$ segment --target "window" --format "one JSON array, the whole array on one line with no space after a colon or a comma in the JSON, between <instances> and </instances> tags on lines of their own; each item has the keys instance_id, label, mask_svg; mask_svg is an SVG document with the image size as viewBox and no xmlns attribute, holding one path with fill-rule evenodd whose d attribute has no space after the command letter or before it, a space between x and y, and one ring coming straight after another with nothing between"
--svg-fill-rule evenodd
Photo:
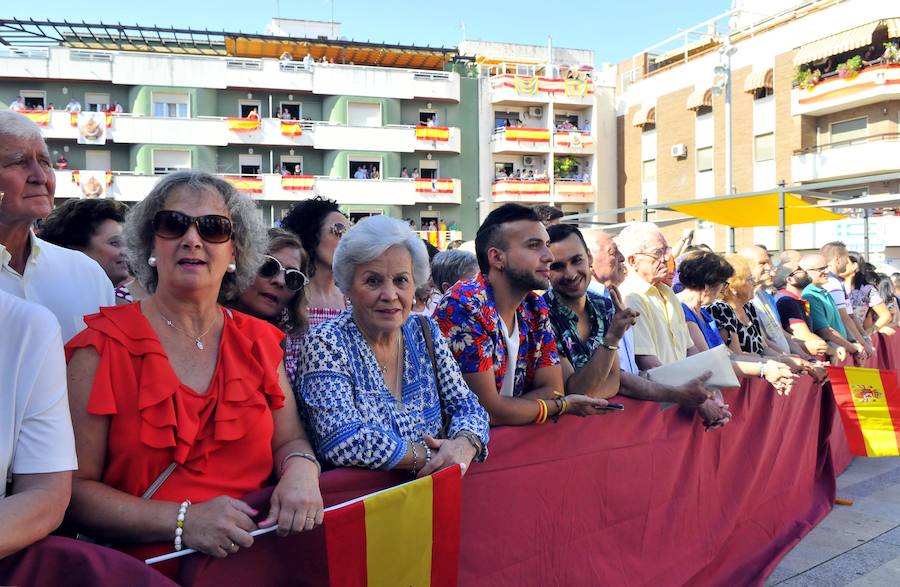
<instances>
[{"instance_id":1,"label":"window","mask_svg":"<svg viewBox=\"0 0 900 587\"><path fill-rule=\"evenodd\" d=\"M495 127L501 127L512 126L522 119L522 115L520 112L494 111Z\"/></svg>"},{"instance_id":2,"label":"window","mask_svg":"<svg viewBox=\"0 0 900 587\"><path fill-rule=\"evenodd\" d=\"M652 182L656 182L656 160L656 159L643 161L642 166L642 181L645 183Z\"/></svg>"},{"instance_id":3,"label":"window","mask_svg":"<svg viewBox=\"0 0 900 587\"><path fill-rule=\"evenodd\" d=\"M246 118L252 110L256 111L257 115L261 117L261 102L258 100L239 100L239 117Z\"/></svg>"},{"instance_id":4,"label":"window","mask_svg":"<svg viewBox=\"0 0 900 587\"><path fill-rule=\"evenodd\" d=\"M285 155L280 158L282 169L290 175L303 175L303 156L287 156Z\"/></svg>"},{"instance_id":5,"label":"window","mask_svg":"<svg viewBox=\"0 0 900 587\"><path fill-rule=\"evenodd\" d=\"M433 126L439 126L438 121L438 116L435 111L421 110L420 109L418 117L418 125L428 125L429 121L431 121Z\"/></svg>"},{"instance_id":6,"label":"window","mask_svg":"<svg viewBox=\"0 0 900 587\"><path fill-rule=\"evenodd\" d=\"M707 172L713 170L713 147L704 147L696 150L697 166L697 172Z\"/></svg>"},{"instance_id":7,"label":"window","mask_svg":"<svg viewBox=\"0 0 900 587\"><path fill-rule=\"evenodd\" d=\"M621 86L622 92L628 91L627 90L631 84L639 80L640 76L640 68L634 68L622 74L621 79Z\"/></svg>"},{"instance_id":8,"label":"window","mask_svg":"<svg viewBox=\"0 0 900 587\"><path fill-rule=\"evenodd\" d=\"M774 153L774 133L767 133L754 137L754 161L759 162L772 160L775 158Z\"/></svg>"},{"instance_id":9,"label":"window","mask_svg":"<svg viewBox=\"0 0 900 587\"><path fill-rule=\"evenodd\" d=\"M261 155L240 154L239 159L240 175L258 175L261 171L262 159Z\"/></svg>"},{"instance_id":10,"label":"window","mask_svg":"<svg viewBox=\"0 0 900 587\"><path fill-rule=\"evenodd\" d=\"M174 171L191 168L191 152L188 150L177 150L155 149L152 153L153 166L155 174L165 174Z\"/></svg>"},{"instance_id":11,"label":"window","mask_svg":"<svg viewBox=\"0 0 900 587\"><path fill-rule=\"evenodd\" d=\"M107 150L85 150L85 170L111 170L111 151Z\"/></svg>"},{"instance_id":12,"label":"window","mask_svg":"<svg viewBox=\"0 0 900 587\"><path fill-rule=\"evenodd\" d=\"M20 91L20 95L23 99L25 104L29 109L44 110L46 109L46 91L32 91L24 90Z\"/></svg>"},{"instance_id":13,"label":"window","mask_svg":"<svg viewBox=\"0 0 900 587\"><path fill-rule=\"evenodd\" d=\"M281 115L280 118L287 120L302 120L302 107L300 102L292 102L282 101L279 105ZM283 114L287 111L287 115Z\"/></svg>"},{"instance_id":14,"label":"window","mask_svg":"<svg viewBox=\"0 0 900 587\"><path fill-rule=\"evenodd\" d=\"M152 115L156 117L190 118L190 94L153 93L152 98Z\"/></svg>"},{"instance_id":15,"label":"window","mask_svg":"<svg viewBox=\"0 0 900 587\"><path fill-rule=\"evenodd\" d=\"M773 89L769 87L762 87L754 90L753 95L754 100L759 100L774 94Z\"/></svg>"},{"instance_id":16,"label":"window","mask_svg":"<svg viewBox=\"0 0 900 587\"><path fill-rule=\"evenodd\" d=\"M426 179L439 179L439 161L429 160L420 160L419 163L420 177Z\"/></svg>"},{"instance_id":17,"label":"window","mask_svg":"<svg viewBox=\"0 0 900 587\"><path fill-rule=\"evenodd\" d=\"M85 93L85 110L93 112L104 112L108 109L110 102L110 98L109 94L97 93Z\"/></svg>"},{"instance_id":18,"label":"window","mask_svg":"<svg viewBox=\"0 0 900 587\"><path fill-rule=\"evenodd\" d=\"M354 158L349 160L349 177L352 179L381 179L381 159Z\"/></svg>"},{"instance_id":19,"label":"window","mask_svg":"<svg viewBox=\"0 0 900 587\"><path fill-rule=\"evenodd\" d=\"M495 164L495 177L508 177L513 175L514 171L514 164L506 162L499 162Z\"/></svg>"},{"instance_id":20,"label":"window","mask_svg":"<svg viewBox=\"0 0 900 587\"><path fill-rule=\"evenodd\" d=\"M380 103L368 103L348 102L347 109L348 114L347 118L349 126L378 127L382 127L382 115Z\"/></svg>"},{"instance_id":21,"label":"window","mask_svg":"<svg viewBox=\"0 0 900 587\"><path fill-rule=\"evenodd\" d=\"M858 141L867 137L867 118L863 117L846 121L836 122L831 124L831 143Z\"/></svg>"},{"instance_id":22,"label":"window","mask_svg":"<svg viewBox=\"0 0 900 587\"><path fill-rule=\"evenodd\" d=\"M696 110L696 116L698 117L710 114L712 113L712 108L713 107L704 105L699 107Z\"/></svg>"},{"instance_id":23,"label":"window","mask_svg":"<svg viewBox=\"0 0 900 587\"><path fill-rule=\"evenodd\" d=\"M372 216L376 216L383 215L383 210L377 209L379 210L355 210L349 211L346 215L352 224L354 224L365 218Z\"/></svg>"}]
</instances>

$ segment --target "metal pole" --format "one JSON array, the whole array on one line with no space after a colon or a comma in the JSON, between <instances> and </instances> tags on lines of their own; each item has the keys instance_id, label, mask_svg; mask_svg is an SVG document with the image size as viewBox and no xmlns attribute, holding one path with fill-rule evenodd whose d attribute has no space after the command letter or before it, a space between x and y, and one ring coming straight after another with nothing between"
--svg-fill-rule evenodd
<instances>
[{"instance_id":1,"label":"metal pole","mask_svg":"<svg viewBox=\"0 0 900 587\"><path fill-rule=\"evenodd\" d=\"M863 211L864 233L864 255L867 261L871 262L870 257L870 247L869 224L869 209L865 208Z\"/></svg>"},{"instance_id":2,"label":"metal pole","mask_svg":"<svg viewBox=\"0 0 900 587\"><path fill-rule=\"evenodd\" d=\"M779 182L779 192L778 190L779 200L779 250L783 253L786 249L786 221L785 188L785 181L783 180Z\"/></svg>"},{"instance_id":3,"label":"metal pole","mask_svg":"<svg viewBox=\"0 0 900 587\"><path fill-rule=\"evenodd\" d=\"M732 134L731 95L731 46L730 40L726 43L725 58L725 110L724 114L725 118L725 182L726 194L733 194L733 188ZM733 227L728 227L728 250L731 254L735 252L735 232Z\"/></svg>"},{"instance_id":4,"label":"metal pole","mask_svg":"<svg viewBox=\"0 0 900 587\"><path fill-rule=\"evenodd\" d=\"M644 222L648 222L649 214L648 207L648 199L644 198L642 201L643 205L642 214L642 221Z\"/></svg>"}]
</instances>

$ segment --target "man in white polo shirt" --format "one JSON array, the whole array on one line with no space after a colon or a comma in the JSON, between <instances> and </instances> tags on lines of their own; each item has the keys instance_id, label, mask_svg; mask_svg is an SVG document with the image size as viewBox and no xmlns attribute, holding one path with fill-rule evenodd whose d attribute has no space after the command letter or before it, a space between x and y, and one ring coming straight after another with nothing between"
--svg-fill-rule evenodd
<instances>
[{"instance_id":1,"label":"man in white polo shirt","mask_svg":"<svg viewBox=\"0 0 900 587\"><path fill-rule=\"evenodd\" d=\"M84 327L83 316L96 313L101 306L115 305L114 289L104 271L96 262L80 252L67 249L42 241L32 233L31 227L35 220L46 217L52 209L55 191L55 177L48 150L39 127L23 115L10 111L0 111L0 290L46 307L55 315L60 325L64 344Z\"/></svg>"}]
</instances>

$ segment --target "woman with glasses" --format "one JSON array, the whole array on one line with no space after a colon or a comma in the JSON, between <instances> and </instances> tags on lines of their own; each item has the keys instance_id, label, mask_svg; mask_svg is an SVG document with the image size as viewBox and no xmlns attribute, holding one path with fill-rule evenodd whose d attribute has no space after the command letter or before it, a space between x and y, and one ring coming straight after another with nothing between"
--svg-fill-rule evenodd
<instances>
[{"instance_id":1,"label":"woman with glasses","mask_svg":"<svg viewBox=\"0 0 900 587\"><path fill-rule=\"evenodd\" d=\"M126 546L122 549L141 557L190 547L211 556L224 557L252 544L251 530L278 525L280 534L311 529L322 521L323 509L318 484L319 466L300 421L282 364L281 332L271 324L221 306L255 279L261 264L265 234L253 202L222 180L206 173L187 171L166 175L128 215L125 233L129 257L137 278L151 295L139 303L109 308L86 318L88 328L67 345L69 393L79 467L74 476L70 516L82 532L103 541ZM262 487L273 474L277 481L268 512L259 513L239 498Z\"/></svg>"},{"instance_id":2,"label":"woman with glasses","mask_svg":"<svg viewBox=\"0 0 900 587\"><path fill-rule=\"evenodd\" d=\"M344 295L335 284L332 261L336 247L350 226L350 222L339 210L337 202L318 197L300 202L291 208L282 221L282 227L297 235L304 249L311 256L308 266L310 282L305 292L307 301L309 327L313 328L326 321L336 317L347 308L347 303Z\"/></svg>"}]
</instances>

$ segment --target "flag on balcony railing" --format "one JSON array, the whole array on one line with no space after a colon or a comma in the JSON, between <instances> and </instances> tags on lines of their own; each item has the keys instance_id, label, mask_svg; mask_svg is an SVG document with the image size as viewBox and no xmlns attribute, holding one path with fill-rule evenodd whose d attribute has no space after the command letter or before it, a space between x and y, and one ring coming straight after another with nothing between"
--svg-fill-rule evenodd
<instances>
[{"instance_id":1,"label":"flag on balcony railing","mask_svg":"<svg viewBox=\"0 0 900 587\"><path fill-rule=\"evenodd\" d=\"M73 183L80 187L84 198L99 198L103 197L107 194L107 190L111 185L113 180L113 176L112 172L108 170L104 172L89 170L73 170L71 175Z\"/></svg>"},{"instance_id":2,"label":"flag on balcony railing","mask_svg":"<svg viewBox=\"0 0 900 587\"><path fill-rule=\"evenodd\" d=\"M43 110L34 110L30 111L25 111L19 112L33 121L39 126L43 127L49 125L50 117L49 111Z\"/></svg>"},{"instance_id":3,"label":"flag on balcony railing","mask_svg":"<svg viewBox=\"0 0 900 587\"><path fill-rule=\"evenodd\" d=\"M454 179L436 179L420 178L415 180L415 191L421 193L432 193L449 194L454 192Z\"/></svg>"},{"instance_id":4,"label":"flag on balcony railing","mask_svg":"<svg viewBox=\"0 0 900 587\"><path fill-rule=\"evenodd\" d=\"M439 127L417 126L416 129L416 139L420 140L441 141L449 141L449 127Z\"/></svg>"},{"instance_id":5,"label":"flag on balcony railing","mask_svg":"<svg viewBox=\"0 0 900 587\"><path fill-rule=\"evenodd\" d=\"M380 586L387 585L448 587L457 585L460 531L460 498L461 476L459 465L455 465L432 475L364 497L345 506L326 512L323 526L325 531L329 578L331 587Z\"/></svg>"},{"instance_id":6,"label":"flag on balcony railing","mask_svg":"<svg viewBox=\"0 0 900 587\"><path fill-rule=\"evenodd\" d=\"M105 112L105 122L106 128L111 128L113 123L113 113L109 112Z\"/></svg>"},{"instance_id":7,"label":"flag on balcony railing","mask_svg":"<svg viewBox=\"0 0 900 587\"><path fill-rule=\"evenodd\" d=\"M537 93L538 89L538 78L522 76L515 76L515 86L517 94L522 94L533 95Z\"/></svg>"},{"instance_id":8,"label":"flag on balcony railing","mask_svg":"<svg viewBox=\"0 0 900 587\"><path fill-rule=\"evenodd\" d=\"M78 126L78 114L80 113L74 112L70 112L70 124L73 128Z\"/></svg>"},{"instance_id":9,"label":"flag on balcony railing","mask_svg":"<svg viewBox=\"0 0 900 587\"><path fill-rule=\"evenodd\" d=\"M226 181L232 184L237 190L250 193L262 193L263 189L263 178L258 177L225 176Z\"/></svg>"},{"instance_id":10,"label":"flag on balcony railing","mask_svg":"<svg viewBox=\"0 0 900 587\"><path fill-rule=\"evenodd\" d=\"M587 80L567 79L565 82L565 92L566 96L583 97L587 95L589 83Z\"/></svg>"},{"instance_id":11,"label":"flag on balcony railing","mask_svg":"<svg viewBox=\"0 0 900 587\"><path fill-rule=\"evenodd\" d=\"M506 127L504 132L507 141L542 142L549 142L550 138L550 132L548 129L516 127Z\"/></svg>"},{"instance_id":12,"label":"flag on balcony railing","mask_svg":"<svg viewBox=\"0 0 900 587\"><path fill-rule=\"evenodd\" d=\"M314 190L315 178L316 177L307 175L286 175L282 177L282 188L285 190L299 191L300 190Z\"/></svg>"},{"instance_id":13,"label":"flag on balcony railing","mask_svg":"<svg viewBox=\"0 0 900 587\"><path fill-rule=\"evenodd\" d=\"M593 195L593 191L592 184L588 182L557 181L555 184L555 193L560 196L572 196Z\"/></svg>"},{"instance_id":14,"label":"flag on balcony railing","mask_svg":"<svg viewBox=\"0 0 900 587\"><path fill-rule=\"evenodd\" d=\"M300 121L292 121L282 120L280 123L281 134L285 136L297 137L302 135L302 130L301 126Z\"/></svg>"},{"instance_id":15,"label":"flag on balcony railing","mask_svg":"<svg viewBox=\"0 0 900 587\"><path fill-rule=\"evenodd\" d=\"M503 180L494 183L492 187L492 195L496 196L511 195L544 195L549 196L550 188L548 181L514 180Z\"/></svg>"},{"instance_id":16,"label":"flag on balcony railing","mask_svg":"<svg viewBox=\"0 0 900 587\"><path fill-rule=\"evenodd\" d=\"M900 456L900 390L895 372L882 370L850 367L827 367L835 400L837 404L847 437L849 448L854 455L871 457Z\"/></svg>"},{"instance_id":17,"label":"flag on balcony railing","mask_svg":"<svg viewBox=\"0 0 900 587\"><path fill-rule=\"evenodd\" d=\"M593 140L590 133L572 132L560 132L554 134L555 142L556 146L560 147L581 148L589 147L593 145Z\"/></svg>"},{"instance_id":18,"label":"flag on balcony railing","mask_svg":"<svg viewBox=\"0 0 900 587\"><path fill-rule=\"evenodd\" d=\"M74 114L76 121L78 133L77 140L78 144L105 145L106 139L106 123L108 115L100 112L82 112Z\"/></svg>"},{"instance_id":19,"label":"flag on balcony railing","mask_svg":"<svg viewBox=\"0 0 900 587\"><path fill-rule=\"evenodd\" d=\"M248 132L258 130L260 127L260 120L256 118L227 117L227 121L228 129L237 132Z\"/></svg>"}]
</instances>

